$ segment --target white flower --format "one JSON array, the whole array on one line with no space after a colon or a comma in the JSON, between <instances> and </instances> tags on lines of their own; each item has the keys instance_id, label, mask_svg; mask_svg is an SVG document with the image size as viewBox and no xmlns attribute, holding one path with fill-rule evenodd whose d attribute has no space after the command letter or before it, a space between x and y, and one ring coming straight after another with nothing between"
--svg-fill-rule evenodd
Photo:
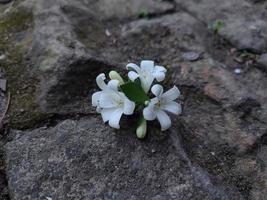
<instances>
[{"instance_id":1,"label":"white flower","mask_svg":"<svg viewBox=\"0 0 267 200\"><path fill-rule=\"evenodd\" d=\"M152 93L156 96L156 97L152 99L151 100L146 108L144 108L143 113L145 119L148 120L154 120L156 117L160 123L162 131L166 130L171 127L171 120L170 118L165 111L172 113L177 115L181 113L182 109L181 110L181 105L174 101L176 99L180 96L180 92L178 88L175 86L171 89L164 93L163 94L163 89L161 85L157 84L151 88Z\"/></svg>"},{"instance_id":2,"label":"white flower","mask_svg":"<svg viewBox=\"0 0 267 200\"><path fill-rule=\"evenodd\" d=\"M119 81L117 80L113 80L109 81L107 86L107 84L103 81L106 79L105 74L101 73L103 74L98 75L96 79L97 84L102 91L96 92L92 95L92 105L96 107L97 107L97 112L100 112L102 117L103 121L106 122L108 121L110 126L118 129L120 128L119 124L122 114L129 115L133 114L135 107L135 103L129 100L123 93L118 91L118 87Z\"/></svg>"},{"instance_id":3,"label":"white flower","mask_svg":"<svg viewBox=\"0 0 267 200\"><path fill-rule=\"evenodd\" d=\"M162 66L156 66L154 65L154 61L146 60L142 61L141 62L140 67L133 63L126 64L128 65L126 67L129 71L129 69L133 69L135 71L130 71L128 74L129 79L132 81L133 81L138 78L140 79L142 87L146 93L148 92L154 79L155 79L159 82L164 80L165 78L165 74L167 70Z\"/></svg>"}]
</instances>

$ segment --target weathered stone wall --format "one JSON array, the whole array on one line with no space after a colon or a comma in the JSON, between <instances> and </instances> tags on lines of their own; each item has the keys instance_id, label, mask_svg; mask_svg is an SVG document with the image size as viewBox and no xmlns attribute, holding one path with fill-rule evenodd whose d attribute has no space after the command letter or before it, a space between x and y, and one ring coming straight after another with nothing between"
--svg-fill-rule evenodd
<instances>
[{"instance_id":1,"label":"weathered stone wall","mask_svg":"<svg viewBox=\"0 0 267 200\"><path fill-rule=\"evenodd\" d=\"M240 199L263 200L267 194L267 150L266 146L267 120L267 58L267 42L266 1L232 0L170 1L150 0L75 0L28 0L0 5L0 54L5 54L6 58L0 61L1 70L8 81L8 90L11 94L11 106L9 112L9 134L3 138L7 179L10 198L19 200L52 198L53 199L184 199ZM121 131L116 131L103 124L90 105L90 96L95 90L95 77L100 73L115 69L123 73L127 62L138 62L143 59L151 59L167 68L170 75L165 83L168 87L174 84L181 88L183 111L182 115L173 119L173 128L163 133L158 132L158 123L149 124L148 138L142 142L135 138L131 123L124 120Z\"/></svg>"}]
</instances>

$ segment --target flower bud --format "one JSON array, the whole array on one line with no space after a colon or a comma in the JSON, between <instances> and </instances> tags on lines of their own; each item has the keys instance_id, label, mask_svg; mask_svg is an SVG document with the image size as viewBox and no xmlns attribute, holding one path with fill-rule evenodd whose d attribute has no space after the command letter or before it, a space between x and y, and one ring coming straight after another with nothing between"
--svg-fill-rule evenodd
<instances>
[{"instance_id":1,"label":"flower bud","mask_svg":"<svg viewBox=\"0 0 267 200\"><path fill-rule=\"evenodd\" d=\"M145 119L143 118L140 124L137 128L136 130L136 134L139 139L143 139L146 135L147 127L147 123Z\"/></svg>"},{"instance_id":2,"label":"flower bud","mask_svg":"<svg viewBox=\"0 0 267 200\"><path fill-rule=\"evenodd\" d=\"M148 100L144 102L145 106L147 106L150 102L150 100Z\"/></svg>"},{"instance_id":3,"label":"flower bud","mask_svg":"<svg viewBox=\"0 0 267 200\"><path fill-rule=\"evenodd\" d=\"M120 85L124 84L124 81L120 75L115 71L110 71L109 74L109 78L112 80L118 80Z\"/></svg>"}]
</instances>

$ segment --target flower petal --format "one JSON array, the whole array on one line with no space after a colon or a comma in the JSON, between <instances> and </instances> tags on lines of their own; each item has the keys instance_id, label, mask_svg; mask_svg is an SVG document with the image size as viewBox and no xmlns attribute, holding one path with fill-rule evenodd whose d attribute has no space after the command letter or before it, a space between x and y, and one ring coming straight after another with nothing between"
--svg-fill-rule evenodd
<instances>
[{"instance_id":1,"label":"flower petal","mask_svg":"<svg viewBox=\"0 0 267 200\"><path fill-rule=\"evenodd\" d=\"M103 92L101 95L99 102L99 106L102 108L109 108L116 107L117 105L116 101L120 100L119 99L119 98L115 92Z\"/></svg>"},{"instance_id":2,"label":"flower petal","mask_svg":"<svg viewBox=\"0 0 267 200\"><path fill-rule=\"evenodd\" d=\"M163 131L166 130L171 127L171 120L169 116L163 111L159 109L157 112L157 118L159 121L161 126L161 130Z\"/></svg>"},{"instance_id":3,"label":"flower petal","mask_svg":"<svg viewBox=\"0 0 267 200\"><path fill-rule=\"evenodd\" d=\"M97 107L95 106L99 106L100 96L101 98L102 91L97 91L99 92L95 92L92 96L92 106Z\"/></svg>"},{"instance_id":4,"label":"flower petal","mask_svg":"<svg viewBox=\"0 0 267 200\"><path fill-rule=\"evenodd\" d=\"M123 113L126 115L132 115L134 111L135 107L135 103L127 99L127 98L126 96L124 100L124 104Z\"/></svg>"},{"instance_id":5,"label":"flower petal","mask_svg":"<svg viewBox=\"0 0 267 200\"><path fill-rule=\"evenodd\" d=\"M177 115L181 114L182 110L181 105L176 102L172 101L173 102L169 102L165 104L161 105L161 107L162 109Z\"/></svg>"},{"instance_id":6,"label":"flower petal","mask_svg":"<svg viewBox=\"0 0 267 200\"><path fill-rule=\"evenodd\" d=\"M142 88L144 89L145 93L149 93L147 92L149 91L151 86L154 79L155 78L151 75L152 76L146 77L140 76L141 84Z\"/></svg>"},{"instance_id":7,"label":"flower petal","mask_svg":"<svg viewBox=\"0 0 267 200\"><path fill-rule=\"evenodd\" d=\"M130 71L128 74L129 79L132 81L133 81L139 77L139 76L136 72Z\"/></svg>"},{"instance_id":8,"label":"flower petal","mask_svg":"<svg viewBox=\"0 0 267 200\"><path fill-rule=\"evenodd\" d=\"M150 120L150 121L155 119L156 117L155 108L154 110L154 105L149 104L148 106L143 109L143 115L146 120Z\"/></svg>"},{"instance_id":9,"label":"flower petal","mask_svg":"<svg viewBox=\"0 0 267 200\"><path fill-rule=\"evenodd\" d=\"M119 129L120 127L119 122L123 113L123 109L122 108L118 108L120 109L117 109L112 113L110 118L109 121L109 125L114 128Z\"/></svg>"},{"instance_id":10,"label":"flower petal","mask_svg":"<svg viewBox=\"0 0 267 200\"><path fill-rule=\"evenodd\" d=\"M180 96L180 92L178 88L175 86L174 87L170 89L164 93L162 94L162 98L164 102L168 102L172 101L176 99Z\"/></svg>"},{"instance_id":11,"label":"flower petal","mask_svg":"<svg viewBox=\"0 0 267 200\"><path fill-rule=\"evenodd\" d=\"M144 78L141 76L140 75L141 85L144 90L146 94L147 92L148 94L148 90L149 91L154 79L153 76Z\"/></svg>"},{"instance_id":12,"label":"flower petal","mask_svg":"<svg viewBox=\"0 0 267 200\"><path fill-rule=\"evenodd\" d=\"M148 60L142 60L140 65L141 71L145 71L150 72L152 73L154 70L154 61Z\"/></svg>"},{"instance_id":13,"label":"flower petal","mask_svg":"<svg viewBox=\"0 0 267 200\"><path fill-rule=\"evenodd\" d=\"M117 108L103 108L105 109L101 109L101 112L100 110L102 118L104 122L105 122L109 121L112 115Z\"/></svg>"},{"instance_id":14,"label":"flower petal","mask_svg":"<svg viewBox=\"0 0 267 200\"><path fill-rule=\"evenodd\" d=\"M157 72L161 72L166 73L167 71L167 69L165 67L156 65L154 71Z\"/></svg>"},{"instance_id":15,"label":"flower petal","mask_svg":"<svg viewBox=\"0 0 267 200\"><path fill-rule=\"evenodd\" d=\"M157 81L159 82L164 80L165 78L165 73L167 72L166 68L165 68L162 66L155 66L154 72L153 74Z\"/></svg>"},{"instance_id":16,"label":"flower petal","mask_svg":"<svg viewBox=\"0 0 267 200\"><path fill-rule=\"evenodd\" d=\"M153 75L156 79L159 83L160 82L164 80L165 78L165 73L163 72L154 72Z\"/></svg>"},{"instance_id":17,"label":"flower petal","mask_svg":"<svg viewBox=\"0 0 267 200\"><path fill-rule=\"evenodd\" d=\"M115 91L119 91L118 90L119 81L114 79L112 81L111 79L108 83L108 87L113 90Z\"/></svg>"},{"instance_id":18,"label":"flower petal","mask_svg":"<svg viewBox=\"0 0 267 200\"><path fill-rule=\"evenodd\" d=\"M163 87L161 85L157 84L155 84L151 89L151 91L156 97L160 99L163 92Z\"/></svg>"},{"instance_id":19,"label":"flower petal","mask_svg":"<svg viewBox=\"0 0 267 200\"><path fill-rule=\"evenodd\" d=\"M140 67L137 65L133 63L130 63L126 65L126 69L128 70L132 69L136 71L138 73L142 72L141 71Z\"/></svg>"},{"instance_id":20,"label":"flower petal","mask_svg":"<svg viewBox=\"0 0 267 200\"><path fill-rule=\"evenodd\" d=\"M104 73L102 73L98 75L96 79L96 80L98 87L102 90L106 90L107 88L107 86L105 82L104 81L106 78Z\"/></svg>"}]
</instances>

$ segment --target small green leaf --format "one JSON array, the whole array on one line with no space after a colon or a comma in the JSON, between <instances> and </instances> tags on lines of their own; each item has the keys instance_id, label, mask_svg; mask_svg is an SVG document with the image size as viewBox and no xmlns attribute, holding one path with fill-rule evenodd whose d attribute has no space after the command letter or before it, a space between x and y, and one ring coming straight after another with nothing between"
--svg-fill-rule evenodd
<instances>
[{"instance_id":1,"label":"small green leaf","mask_svg":"<svg viewBox=\"0 0 267 200\"><path fill-rule=\"evenodd\" d=\"M139 14L139 18L148 18L150 13L149 12L146 8L144 8L140 10Z\"/></svg>"},{"instance_id":2,"label":"small green leaf","mask_svg":"<svg viewBox=\"0 0 267 200\"><path fill-rule=\"evenodd\" d=\"M137 103L144 103L144 102L149 100L149 98L146 94L143 89L139 84L133 82L129 82L120 86L120 87L122 91L129 99L129 100L133 101Z\"/></svg>"},{"instance_id":3,"label":"small green leaf","mask_svg":"<svg viewBox=\"0 0 267 200\"><path fill-rule=\"evenodd\" d=\"M213 25L213 31L215 34L219 34L224 27L224 22L220 20L216 20Z\"/></svg>"}]
</instances>

